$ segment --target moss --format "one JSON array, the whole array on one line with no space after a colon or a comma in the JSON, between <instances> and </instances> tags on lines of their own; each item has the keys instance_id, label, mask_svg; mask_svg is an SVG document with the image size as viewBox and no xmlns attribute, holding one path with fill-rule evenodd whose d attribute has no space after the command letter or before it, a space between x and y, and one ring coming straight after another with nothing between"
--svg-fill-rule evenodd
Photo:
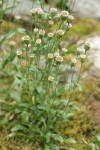
<instances>
[{"instance_id":1,"label":"moss","mask_svg":"<svg viewBox=\"0 0 100 150\"><path fill-rule=\"evenodd\" d=\"M89 18L84 18L80 19L76 19L74 23L73 28L72 27L71 31L68 32L65 36L64 40L69 39L73 37L77 38L78 39L82 38L80 37L86 37L84 36L95 34L95 33L100 34L100 21L98 20L93 19Z\"/></svg>"}]
</instances>

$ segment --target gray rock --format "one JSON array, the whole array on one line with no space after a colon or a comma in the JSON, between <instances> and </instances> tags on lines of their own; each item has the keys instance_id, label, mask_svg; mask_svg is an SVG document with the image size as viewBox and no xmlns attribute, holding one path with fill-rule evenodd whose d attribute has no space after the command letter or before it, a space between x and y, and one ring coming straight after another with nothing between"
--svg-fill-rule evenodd
<instances>
[{"instance_id":1,"label":"gray rock","mask_svg":"<svg viewBox=\"0 0 100 150\"><path fill-rule=\"evenodd\" d=\"M100 19L100 0L76 0L76 2L73 11L74 9L75 14L81 17L88 17Z\"/></svg>"}]
</instances>

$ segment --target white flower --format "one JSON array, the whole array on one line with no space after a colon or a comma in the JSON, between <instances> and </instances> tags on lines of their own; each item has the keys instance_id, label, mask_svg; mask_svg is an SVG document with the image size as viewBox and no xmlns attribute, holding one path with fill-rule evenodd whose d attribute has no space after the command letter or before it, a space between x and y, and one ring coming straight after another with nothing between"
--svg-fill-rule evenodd
<instances>
[{"instance_id":1,"label":"white flower","mask_svg":"<svg viewBox=\"0 0 100 150\"><path fill-rule=\"evenodd\" d=\"M63 57L59 55L59 56L56 57L56 61L59 62L63 62Z\"/></svg>"},{"instance_id":2,"label":"white flower","mask_svg":"<svg viewBox=\"0 0 100 150\"><path fill-rule=\"evenodd\" d=\"M22 51L19 50L16 52L18 56L22 55Z\"/></svg>"},{"instance_id":3,"label":"white flower","mask_svg":"<svg viewBox=\"0 0 100 150\"><path fill-rule=\"evenodd\" d=\"M32 14L36 14L36 13L40 15L44 14L43 13L43 10L40 8L33 8L31 11Z\"/></svg>"},{"instance_id":4,"label":"white flower","mask_svg":"<svg viewBox=\"0 0 100 150\"><path fill-rule=\"evenodd\" d=\"M75 49L78 50L76 51L80 53L82 50L79 48Z\"/></svg>"},{"instance_id":5,"label":"white flower","mask_svg":"<svg viewBox=\"0 0 100 150\"><path fill-rule=\"evenodd\" d=\"M76 64L77 60L76 58L72 58L71 60L72 64Z\"/></svg>"},{"instance_id":6,"label":"white flower","mask_svg":"<svg viewBox=\"0 0 100 150\"><path fill-rule=\"evenodd\" d=\"M39 33L40 35L44 35L45 34L45 30L41 29L40 28Z\"/></svg>"},{"instance_id":7,"label":"white flower","mask_svg":"<svg viewBox=\"0 0 100 150\"><path fill-rule=\"evenodd\" d=\"M37 12L40 16L41 15L44 13L42 9L41 8L37 8Z\"/></svg>"},{"instance_id":8,"label":"white flower","mask_svg":"<svg viewBox=\"0 0 100 150\"><path fill-rule=\"evenodd\" d=\"M52 59L53 58L53 54L51 53L49 53L48 56L49 59Z\"/></svg>"},{"instance_id":9,"label":"white flower","mask_svg":"<svg viewBox=\"0 0 100 150\"><path fill-rule=\"evenodd\" d=\"M71 29L72 28L72 24L70 24L72 23L68 24L68 29Z\"/></svg>"},{"instance_id":10,"label":"white flower","mask_svg":"<svg viewBox=\"0 0 100 150\"><path fill-rule=\"evenodd\" d=\"M35 33L39 31L39 29L38 28L34 28L34 31Z\"/></svg>"},{"instance_id":11,"label":"white flower","mask_svg":"<svg viewBox=\"0 0 100 150\"><path fill-rule=\"evenodd\" d=\"M28 36L24 36L20 39L22 39L22 41L29 41L30 39L30 37Z\"/></svg>"},{"instance_id":12,"label":"white flower","mask_svg":"<svg viewBox=\"0 0 100 150\"><path fill-rule=\"evenodd\" d=\"M33 14L35 14L37 11L36 7L35 9L34 7L30 12Z\"/></svg>"},{"instance_id":13,"label":"white flower","mask_svg":"<svg viewBox=\"0 0 100 150\"><path fill-rule=\"evenodd\" d=\"M42 40L41 39L37 39L36 42L37 44L41 44L42 42Z\"/></svg>"},{"instance_id":14,"label":"white flower","mask_svg":"<svg viewBox=\"0 0 100 150\"><path fill-rule=\"evenodd\" d=\"M64 30L57 30L57 32L55 32L61 36L64 35L65 31L64 33Z\"/></svg>"},{"instance_id":15,"label":"white flower","mask_svg":"<svg viewBox=\"0 0 100 150\"><path fill-rule=\"evenodd\" d=\"M55 57L59 56L59 54L60 53L56 52L54 54Z\"/></svg>"},{"instance_id":16,"label":"white flower","mask_svg":"<svg viewBox=\"0 0 100 150\"><path fill-rule=\"evenodd\" d=\"M50 8L50 12L52 13L56 13L57 11L57 9L55 8Z\"/></svg>"},{"instance_id":17,"label":"white flower","mask_svg":"<svg viewBox=\"0 0 100 150\"><path fill-rule=\"evenodd\" d=\"M9 44L11 45L9 46L15 46L16 44L16 42L12 41L11 40Z\"/></svg>"},{"instance_id":18,"label":"white flower","mask_svg":"<svg viewBox=\"0 0 100 150\"><path fill-rule=\"evenodd\" d=\"M69 20L73 21L74 20L74 16L70 15L68 17Z\"/></svg>"},{"instance_id":19,"label":"white flower","mask_svg":"<svg viewBox=\"0 0 100 150\"><path fill-rule=\"evenodd\" d=\"M53 26L54 22L53 20L49 20L48 22L51 26L52 24Z\"/></svg>"},{"instance_id":20,"label":"white flower","mask_svg":"<svg viewBox=\"0 0 100 150\"><path fill-rule=\"evenodd\" d=\"M48 33L48 37L52 38L54 35L52 32L50 33Z\"/></svg>"},{"instance_id":21,"label":"white flower","mask_svg":"<svg viewBox=\"0 0 100 150\"><path fill-rule=\"evenodd\" d=\"M66 48L62 48L62 52L67 52L68 50Z\"/></svg>"},{"instance_id":22,"label":"white flower","mask_svg":"<svg viewBox=\"0 0 100 150\"><path fill-rule=\"evenodd\" d=\"M88 41L86 41L84 45L84 47L86 51L90 50L91 46L92 48L92 43Z\"/></svg>"},{"instance_id":23,"label":"white flower","mask_svg":"<svg viewBox=\"0 0 100 150\"><path fill-rule=\"evenodd\" d=\"M49 75L48 80L52 82L54 79L54 77L50 76Z\"/></svg>"},{"instance_id":24,"label":"white flower","mask_svg":"<svg viewBox=\"0 0 100 150\"><path fill-rule=\"evenodd\" d=\"M61 12L61 16L64 17L68 17L69 13L69 12L64 10L64 11Z\"/></svg>"},{"instance_id":25,"label":"white flower","mask_svg":"<svg viewBox=\"0 0 100 150\"><path fill-rule=\"evenodd\" d=\"M20 20L22 18L19 16L15 16L16 21L17 20Z\"/></svg>"},{"instance_id":26,"label":"white flower","mask_svg":"<svg viewBox=\"0 0 100 150\"><path fill-rule=\"evenodd\" d=\"M85 59L86 57L86 55L85 54L81 54L80 57L81 59Z\"/></svg>"}]
</instances>

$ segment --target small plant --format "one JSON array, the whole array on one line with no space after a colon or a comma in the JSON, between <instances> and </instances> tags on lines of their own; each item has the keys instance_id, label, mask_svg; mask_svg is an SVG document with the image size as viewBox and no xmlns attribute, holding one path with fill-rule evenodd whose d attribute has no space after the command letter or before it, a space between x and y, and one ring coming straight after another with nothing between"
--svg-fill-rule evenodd
<instances>
[{"instance_id":1,"label":"small plant","mask_svg":"<svg viewBox=\"0 0 100 150\"><path fill-rule=\"evenodd\" d=\"M49 148L55 149L59 149L59 143L67 143L65 142L75 143L75 139L70 139L62 136L60 131L62 126L73 114L73 109L79 109L71 101L73 94L77 87L81 91L80 79L82 78L82 68L86 58L86 55L91 46L91 42L86 42L84 45L84 54L82 53L80 48L75 49L76 54L71 60L68 65L70 66L70 70L68 73L66 63L64 59L68 52L68 49L65 47L61 47L60 43L62 42L64 36L72 27L72 23L74 19L73 15L68 13L70 12L65 10L59 11L55 8L51 8L45 12L43 9L43 5L41 4L39 8L34 8L30 11L31 15L32 22L31 24L35 23L35 28L31 27L31 31L24 29L15 27L14 32L20 32L25 35L21 38L21 45L16 51L16 55L14 52L14 56L15 63L17 60L16 67L16 72L15 77L19 93L19 99L15 101L11 108L10 114L13 113L15 117L11 125L11 132L8 137L16 136L20 137L24 137L28 140L41 145L46 150L51 149ZM71 72L75 67L77 63L80 63L80 71L76 81L74 83L73 81L74 72L71 76L71 80L69 77ZM16 41L10 41L9 46L12 54L15 49ZM61 75L67 71L66 83L62 84L60 81ZM15 17L16 23L20 23L20 16ZM66 91L68 91L68 97L64 96Z\"/></svg>"},{"instance_id":2,"label":"small plant","mask_svg":"<svg viewBox=\"0 0 100 150\"><path fill-rule=\"evenodd\" d=\"M91 146L92 150L99 150L100 148L100 134L97 134L96 137L95 143L91 143Z\"/></svg>"}]
</instances>

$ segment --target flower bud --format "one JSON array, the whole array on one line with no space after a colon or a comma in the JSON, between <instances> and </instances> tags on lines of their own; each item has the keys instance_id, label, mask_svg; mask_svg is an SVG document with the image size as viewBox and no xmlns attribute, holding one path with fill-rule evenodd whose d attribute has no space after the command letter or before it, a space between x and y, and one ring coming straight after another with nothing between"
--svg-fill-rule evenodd
<instances>
[{"instance_id":1,"label":"flower bud","mask_svg":"<svg viewBox=\"0 0 100 150\"><path fill-rule=\"evenodd\" d=\"M9 44L11 49L15 47L14 46L17 44L13 41L9 41L11 42Z\"/></svg>"},{"instance_id":2,"label":"flower bud","mask_svg":"<svg viewBox=\"0 0 100 150\"><path fill-rule=\"evenodd\" d=\"M76 62L77 62L76 58L72 58L71 61L71 66L75 66Z\"/></svg>"},{"instance_id":3,"label":"flower bud","mask_svg":"<svg viewBox=\"0 0 100 150\"><path fill-rule=\"evenodd\" d=\"M85 61L86 57L86 55L85 54L81 54L80 57L82 63Z\"/></svg>"},{"instance_id":4,"label":"flower bud","mask_svg":"<svg viewBox=\"0 0 100 150\"><path fill-rule=\"evenodd\" d=\"M34 28L34 32L36 33L40 30L38 28Z\"/></svg>"},{"instance_id":5,"label":"flower bud","mask_svg":"<svg viewBox=\"0 0 100 150\"><path fill-rule=\"evenodd\" d=\"M25 36L21 38L23 40L21 41L25 43L23 44L29 44L30 37L29 36Z\"/></svg>"},{"instance_id":6,"label":"flower bud","mask_svg":"<svg viewBox=\"0 0 100 150\"><path fill-rule=\"evenodd\" d=\"M72 28L72 24L70 24L72 23L68 24L68 29L71 29Z\"/></svg>"},{"instance_id":7,"label":"flower bud","mask_svg":"<svg viewBox=\"0 0 100 150\"><path fill-rule=\"evenodd\" d=\"M90 50L90 49L92 45L90 42L85 42L84 47L84 48L86 51Z\"/></svg>"}]
</instances>

